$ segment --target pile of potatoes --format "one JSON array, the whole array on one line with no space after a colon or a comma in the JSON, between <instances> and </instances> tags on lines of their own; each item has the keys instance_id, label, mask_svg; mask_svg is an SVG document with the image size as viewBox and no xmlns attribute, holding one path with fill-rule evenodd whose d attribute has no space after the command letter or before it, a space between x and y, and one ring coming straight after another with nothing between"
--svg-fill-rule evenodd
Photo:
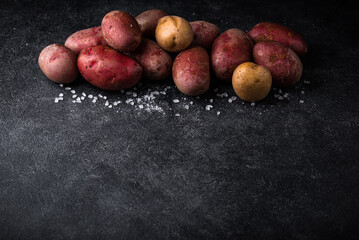
<instances>
[{"instance_id":1,"label":"pile of potatoes","mask_svg":"<svg viewBox=\"0 0 359 240\"><path fill-rule=\"evenodd\" d=\"M253 102L259 101L265 98L269 92L272 85L279 87L290 87L300 80L303 68L300 58L307 52L307 44L300 35L287 27L276 23L264 22L257 24L247 33L235 28L229 29L221 34L217 25L204 21L198 21L190 22L178 16L169 16L165 11L156 9L143 12L135 18L128 13L118 10L107 13L102 20L101 26L91 28L78 31L69 36L64 45L58 44L53 44L46 47L41 51L38 62L41 69L48 78L57 83L69 83L75 80L79 72L85 80L97 87L107 90L119 90L134 87L142 77L152 80L162 80L172 75L173 80L179 91L191 97L205 93L209 88L211 75L220 80L228 82L232 81L233 89L240 98L246 101ZM169 52L178 53L173 62Z\"/></svg>"}]
</instances>

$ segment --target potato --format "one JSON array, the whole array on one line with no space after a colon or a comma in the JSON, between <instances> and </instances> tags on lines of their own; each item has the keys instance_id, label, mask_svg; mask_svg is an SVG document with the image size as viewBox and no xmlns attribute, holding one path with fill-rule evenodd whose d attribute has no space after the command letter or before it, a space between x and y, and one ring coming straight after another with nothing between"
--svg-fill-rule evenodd
<instances>
[{"instance_id":1,"label":"potato","mask_svg":"<svg viewBox=\"0 0 359 240\"><path fill-rule=\"evenodd\" d=\"M129 52L133 51L137 48L140 43L142 39L142 33L140 28L135 18L126 12L116 10L110 12L105 15L102 21L101 28L102 26L102 32L105 40L109 46L113 48L122 52Z\"/></svg>"},{"instance_id":2,"label":"potato","mask_svg":"<svg viewBox=\"0 0 359 240\"><path fill-rule=\"evenodd\" d=\"M143 68L143 75L147 78L153 80L161 80L167 78L171 74L172 60L169 54L165 51L155 42L151 40L143 38L142 42L138 48L133 52L128 54L135 59L140 63Z\"/></svg>"},{"instance_id":3,"label":"potato","mask_svg":"<svg viewBox=\"0 0 359 240\"><path fill-rule=\"evenodd\" d=\"M194 22L190 22L194 35L193 37L192 46L200 46L206 49L206 50L210 50L211 47L213 42L220 34L219 28L215 25L211 23L204 21L192 21Z\"/></svg>"},{"instance_id":4,"label":"potato","mask_svg":"<svg viewBox=\"0 0 359 240\"><path fill-rule=\"evenodd\" d=\"M304 40L299 34L287 27L276 23L266 22L262 22L253 27L248 33L248 35L254 42L271 41L277 41L289 47L300 56L304 56L308 49L308 47Z\"/></svg>"},{"instance_id":5,"label":"potato","mask_svg":"<svg viewBox=\"0 0 359 240\"><path fill-rule=\"evenodd\" d=\"M256 102L261 100L265 98L268 94L270 90L272 83L272 79L270 71L264 67L251 62L245 62L238 66L235 70L232 77L232 85L234 90L239 97L244 100L250 102Z\"/></svg>"},{"instance_id":6,"label":"potato","mask_svg":"<svg viewBox=\"0 0 359 240\"><path fill-rule=\"evenodd\" d=\"M251 60L252 50L253 45L249 37L242 31L238 29L234 28L226 31L221 34L212 44L211 57L212 68L214 73L217 78L223 81L231 81L233 73L236 67L242 63L247 62Z\"/></svg>"},{"instance_id":7,"label":"potato","mask_svg":"<svg viewBox=\"0 0 359 240\"><path fill-rule=\"evenodd\" d=\"M161 18L158 22L156 29L155 35L157 43L164 49L170 52L179 52L189 47L192 41L193 37L193 33L192 28L188 21L180 17L176 16L166 16Z\"/></svg>"},{"instance_id":8,"label":"potato","mask_svg":"<svg viewBox=\"0 0 359 240\"><path fill-rule=\"evenodd\" d=\"M182 53L178 54L174 61L172 69L172 74L174 82L179 90L180 91L185 94L191 96L199 95L204 93L208 90L210 83L210 68L209 57L206 50L200 47L194 47L181 52Z\"/></svg>"},{"instance_id":9,"label":"potato","mask_svg":"<svg viewBox=\"0 0 359 240\"><path fill-rule=\"evenodd\" d=\"M67 84L72 82L76 79L78 75L78 71L76 63L77 57L75 53L68 48L63 45L59 44L51 44L43 49L40 54L38 59L38 63L42 71L48 78L54 82L59 83Z\"/></svg>"},{"instance_id":10,"label":"potato","mask_svg":"<svg viewBox=\"0 0 359 240\"><path fill-rule=\"evenodd\" d=\"M95 46L83 49L78 56L77 65L83 78L93 85L105 90L118 90L132 87L138 83L142 75L142 66L133 59L107 46Z\"/></svg>"},{"instance_id":11,"label":"potato","mask_svg":"<svg viewBox=\"0 0 359 240\"><path fill-rule=\"evenodd\" d=\"M154 38L157 25L159 19L163 17L168 15L165 11L158 9L153 9L144 12L140 14L135 18L137 21L144 37L150 38Z\"/></svg>"},{"instance_id":12,"label":"potato","mask_svg":"<svg viewBox=\"0 0 359 240\"><path fill-rule=\"evenodd\" d=\"M303 67L301 61L294 51L279 42L272 41L270 42L260 42L256 43L253 49L253 55L255 63L266 67L271 73L273 80L273 85L280 87L288 87L293 85L300 80L302 73Z\"/></svg>"},{"instance_id":13,"label":"potato","mask_svg":"<svg viewBox=\"0 0 359 240\"><path fill-rule=\"evenodd\" d=\"M68 37L64 45L73 51L77 54L84 48L92 46L103 45L107 45L106 41L104 40L101 28L101 26L97 26L92 28L81 30L74 33Z\"/></svg>"}]
</instances>

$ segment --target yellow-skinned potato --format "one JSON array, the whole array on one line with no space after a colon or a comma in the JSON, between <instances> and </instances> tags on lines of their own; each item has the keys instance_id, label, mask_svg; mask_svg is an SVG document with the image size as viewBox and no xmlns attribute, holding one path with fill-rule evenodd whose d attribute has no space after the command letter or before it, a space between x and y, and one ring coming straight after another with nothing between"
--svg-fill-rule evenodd
<instances>
[{"instance_id":1,"label":"yellow-skinned potato","mask_svg":"<svg viewBox=\"0 0 359 240\"><path fill-rule=\"evenodd\" d=\"M269 70L263 66L261 66L251 62L246 62L239 65L235 70L232 77L232 82L233 88L237 95L243 100L250 102L256 102L261 100L265 98L268 94L270 90L272 83L272 79L271 74Z\"/></svg>"},{"instance_id":2,"label":"yellow-skinned potato","mask_svg":"<svg viewBox=\"0 0 359 240\"><path fill-rule=\"evenodd\" d=\"M192 41L193 37L193 33L192 28L188 21L180 17L176 16L166 16L159 19L156 29L155 35L157 43L164 49L170 52L179 52L189 47Z\"/></svg>"}]
</instances>

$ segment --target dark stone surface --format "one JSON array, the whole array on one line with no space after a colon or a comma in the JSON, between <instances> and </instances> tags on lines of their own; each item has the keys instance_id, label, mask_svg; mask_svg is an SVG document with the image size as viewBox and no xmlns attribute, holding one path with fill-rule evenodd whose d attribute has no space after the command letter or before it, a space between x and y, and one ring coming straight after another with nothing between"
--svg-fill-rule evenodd
<instances>
[{"instance_id":1,"label":"dark stone surface","mask_svg":"<svg viewBox=\"0 0 359 240\"><path fill-rule=\"evenodd\" d=\"M315 4L296 1L291 3L247 1L194 1L187 3L180 1L66 1L2 1L0 3L0 57L0 239L330 239L354 239L357 235L359 210L358 117L358 85L359 77L357 33L359 11L350 5ZM277 92L273 90L266 100L253 106L238 100L231 103L212 92L213 88L218 87L220 93L226 92L231 96L235 95L230 85L218 83L214 80L210 93L200 98L185 98L173 86L172 80L152 83L145 80L136 92L142 97L149 89L162 91L167 85L173 87L154 101L164 112L147 112L125 103L108 109L100 99L95 105L88 98L80 104L72 103L71 94L47 79L38 68L37 58L42 48L54 42L63 43L69 34L81 29L99 25L103 16L110 10L121 9L134 15L151 8L162 8L171 14L183 16L189 20L206 20L217 24L222 31L234 27L247 31L260 21L272 21L288 25L302 34L309 44L309 53L303 59L304 70L302 80L295 88L287 90L290 99L278 100L274 96ZM126 94L105 92L91 86L80 78L71 86L77 93L104 94L111 101L128 99ZM60 92L65 94L64 101L53 103ZM214 99L212 111L205 110L210 98ZM183 106L190 101L194 102L187 111ZM173 98L180 99L179 105L172 102Z\"/></svg>"}]
</instances>

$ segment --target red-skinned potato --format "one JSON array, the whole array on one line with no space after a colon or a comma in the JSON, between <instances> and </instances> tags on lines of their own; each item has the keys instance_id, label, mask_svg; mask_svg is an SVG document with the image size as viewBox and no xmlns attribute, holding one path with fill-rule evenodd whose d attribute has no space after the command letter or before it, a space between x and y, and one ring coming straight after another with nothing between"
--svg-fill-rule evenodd
<instances>
[{"instance_id":1,"label":"red-skinned potato","mask_svg":"<svg viewBox=\"0 0 359 240\"><path fill-rule=\"evenodd\" d=\"M68 37L64 45L73 51L77 54L84 48L92 46L103 45L107 45L106 41L104 40L101 28L101 26L81 30L74 33Z\"/></svg>"},{"instance_id":2,"label":"red-skinned potato","mask_svg":"<svg viewBox=\"0 0 359 240\"><path fill-rule=\"evenodd\" d=\"M155 31L157 26L158 20L163 17L168 15L165 11L158 9L151 9L153 10L148 10L140 14L135 18L137 21L144 37L151 38L153 39L155 35Z\"/></svg>"},{"instance_id":3,"label":"red-skinned potato","mask_svg":"<svg viewBox=\"0 0 359 240\"><path fill-rule=\"evenodd\" d=\"M242 31L238 29L234 28L226 31L221 34L212 44L211 57L212 68L216 77L220 80L230 82L232 78L233 73L237 66L244 62L248 62L251 61L252 50L253 44L249 37Z\"/></svg>"},{"instance_id":4,"label":"red-skinned potato","mask_svg":"<svg viewBox=\"0 0 359 240\"><path fill-rule=\"evenodd\" d=\"M38 63L42 71L48 78L54 82L59 83L67 84L72 82L76 79L78 75L78 71L76 63L77 57L75 53L68 48L63 45L59 44L51 44L43 49L40 54L38 59Z\"/></svg>"},{"instance_id":5,"label":"red-skinned potato","mask_svg":"<svg viewBox=\"0 0 359 240\"><path fill-rule=\"evenodd\" d=\"M128 54L135 59L140 63L143 68L143 76L149 79L154 80L161 80L167 78L171 73L172 63L172 59L169 54L165 51L155 42L151 40L143 38L143 39L139 47L133 52Z\"/></svg>"},{"instance_id":6,"label":"red-skinned potato","mask_svg":"<svg viewBox=\"0 0 359 240\"><path fill-rule=\"evenodd\" d=\"M187 95L192 96L200 95L204 93L208 90L210 83L210 68L209 57L206 50L200 47L195 47L183 51L175 58L172 69L172 74L174 82L179 90L183 93Z\"/></svg>"},{"instance_id":7,"label":"red-skinned potato","mask_svg":"<svg viewBox=\"0 0 359 240\"><path fill-rule=\"evenodd\" d=\"M93 47L89 47L82 50L79 55L77 62L78 68L83 78L93 85L102 89L115 91L132 87L138 83L142 75L142 68L138 62L128 56L121 53L107 46L97 46Z\"/></svg>"},{"instance_id":8,"label":"red-skinned potato","mask_svg":"<svg viewBox=\"0 0 359 240\"><path fill-rule=\"evenodd\" d=\"M140 28L135 18L129 14L122 11L117 10L109 12L105 15L102 21L101 28L102 26L102 32L105 40L108 45L113 48L122 52L129 52L133 51L137 48L140 43L142 39L142 33Z\"/></svg>"},{"instance_id":9,"label":"red-skinned potato","mask_svg":"<svg viewBox=\"0 0 359 240\"><path fill-rule=\"evenodd\" d=\"M220 34L219 28L215 25L211 23L204 21L192 21L194 22L190 22L190 24L192 28L194 34L192 42L192 46L199 46L204 48L209 51L211 47L213 42Z\"/></svg>"},{"instance_id":10,"label":"red-skinned potato","mask_svg":"<svg viewBox=\"0 0 359 240\"><path fill-rule=\"evenodd\" d=\"M301 61L294 51L282 44L278 42L273 41L271 42L260 42L256 43L253 49L253 54L254 62L267 68L271 73L272 77L273 85L279 87L289 87L293 85L300 80L302 73L303 67Z\"/></svg>"},{"instance_id":11,"label":"red-skinned potato","mask_svg":"<svg viewBox=\"0 0 359 240\"><path fill-rule=\"evenodd\" d=\"M262 22L253 27L248 33L248 35L255 43L265 41L277 41L291 48L297 55L302 56L307 52L308 48L307 44L301 36L297 33L288 27L280 24L269 22Z\"/></svg>"}]
</instances>

